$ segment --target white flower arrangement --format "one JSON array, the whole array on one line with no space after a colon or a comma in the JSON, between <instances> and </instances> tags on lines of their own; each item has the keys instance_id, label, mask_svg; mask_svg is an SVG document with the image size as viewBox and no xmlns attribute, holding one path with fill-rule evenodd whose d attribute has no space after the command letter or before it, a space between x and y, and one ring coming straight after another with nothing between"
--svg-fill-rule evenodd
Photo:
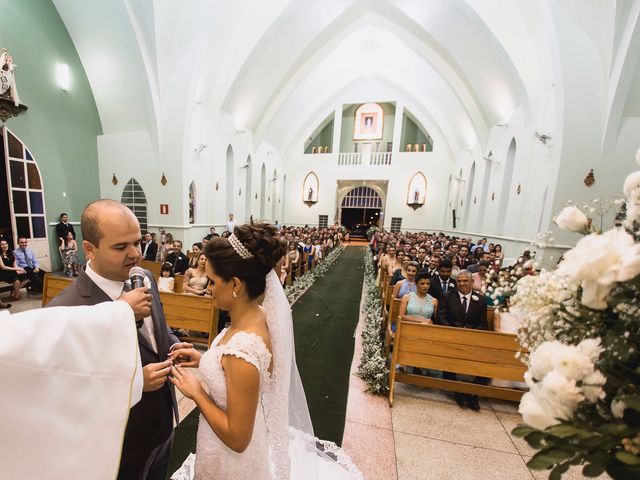
<instances>
[{"instance_id":1,"label":"white flower arrangement","mask_svg":"<svg viewBox=\"0 0 640 480\"><path fill-rule=\"evenodd\" d=\"M605 472L614 479L640 478L640 243L640 170L629 175L624 184L626 200L626 220L623 228L615 228L601 234L592 233L582 238L572 250L568 251L555 271L520 278L511 301L521 320L518 335L521 345L530 351L525 379L530 389L522 398L519 409L526 425L514 429L513 434L524 437L528 443L539 451L527 464L534 469L552 469L550 479L558 479L573 465L583 465L583 475L594 478ZM564 229L586 233L584 216L575 206L562 211L555 221ZM608 207L594 201L594 206L584 210L601 214ZM640 149L635 158L640 164ZM619 207L622 202L609 202Z\"/></svg>"}]
</instances>

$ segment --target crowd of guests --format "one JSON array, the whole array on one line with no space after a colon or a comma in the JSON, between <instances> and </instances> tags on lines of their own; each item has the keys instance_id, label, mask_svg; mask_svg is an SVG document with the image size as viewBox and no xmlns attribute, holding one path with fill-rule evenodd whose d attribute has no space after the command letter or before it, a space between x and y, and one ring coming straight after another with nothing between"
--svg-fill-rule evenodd
<instances>
[{"instance_id":1,"label":"crowd of guests","mask_svg":"<svg viewBox=\"0 0 640 480\"><path fill-rule=\"evenodd\" d=\"M376 232L371 238L370 245L378 271L379 283L388 278L393 298L400 299L399 317L404 320L455 327L485 330L489 328L487 320L487 307L495 304L496 299L492 298L487 287L491 285L502 275L509 275L511 270L503 267L505 257L501 245L490 243L484 237L474 243L470 238L452 237L441 234ZM479 410L478 396L456 393L453 398L462 407ZM525 251L515 262L527 273L534 273L531 252ZM510 318L507 311L504 322L500 323L500 315L496 314L494 329L514 334L515 322L505 320ZM431 375L439 375L448 380L456 380L456 374L449 372L419 372ZM475 376L473 383L487 384L489 379ZM498 301L504 303L509 299L503 298ZM390 327L395 332L395 324Z\"/></svg>"}]
</instances>

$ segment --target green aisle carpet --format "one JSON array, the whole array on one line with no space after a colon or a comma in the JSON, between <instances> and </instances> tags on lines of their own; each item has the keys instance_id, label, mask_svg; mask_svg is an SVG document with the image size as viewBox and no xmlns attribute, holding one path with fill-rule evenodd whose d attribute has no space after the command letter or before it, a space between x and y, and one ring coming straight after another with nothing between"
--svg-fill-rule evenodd
<instances>
[{"instance_id":1,"label":"green aisle carpet","mask_svg":"<svg viewBox=\"0 0 640 480\"><path fill-rule=\"evenodd\" d=\"M348 247L338 258L324 277L319 279L293 306L294 329L297 363L304 386L316 436L341 444L344 429L350 370L354 349L354 334L358 319L363 277L363 247ZM196 407L176 428L167 479L179 467L190 452L195 452L196 436L199 412Z\"/></svg>"},{"instance_id":2,"label":"green aisle carpet","mask_svg":"<svg viewBox=\"0 0 640 480\"><path fill-rule=\"evenodd\" d=\"M344 427L351 366L354 349L354 333L358 320L363 278L363 247L347 247L324 277L319 279L293 306L293 315L297 363L304 386L316 436L321 439L330 440L341 446Z\"/></svg>"}]
</instances>

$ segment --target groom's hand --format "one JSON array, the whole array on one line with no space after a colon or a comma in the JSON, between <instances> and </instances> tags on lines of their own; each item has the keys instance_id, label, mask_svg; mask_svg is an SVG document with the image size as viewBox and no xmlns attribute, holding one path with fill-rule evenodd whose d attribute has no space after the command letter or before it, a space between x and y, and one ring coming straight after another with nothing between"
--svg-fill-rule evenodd
<instances>
[{"instance_id":1,"label":"groom's hand","mask_svg":"<svg viewBox=\"0 0 640 480\"><path fill-rule=\"evenodd\" d=\"M175 363L173 364L179 364L184 367L198 367L202 354L191 346L189 347L184 347L180 345L190 345L188 344L179 344L174 347L169 355L170 359Z\"/></svg>"},{"instance_id":2,"label":"groom's hand","mask_svg":"<svg viewBox=\"0 0 640 480\"><path fill-rule=\"evenodd\" d=\"M171 370L172 362L170 359L163 362L153 363L148 364L142 368L144 381L143 388L143 392L149 392L156 391L163 387L167 380L167 377Z\"/></svg>"}]
</instances>

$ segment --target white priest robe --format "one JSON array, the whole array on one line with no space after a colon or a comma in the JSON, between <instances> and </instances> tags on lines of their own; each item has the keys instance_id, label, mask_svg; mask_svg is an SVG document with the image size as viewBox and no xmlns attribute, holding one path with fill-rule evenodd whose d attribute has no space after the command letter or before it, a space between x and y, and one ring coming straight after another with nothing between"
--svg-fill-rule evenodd
<instances>
[{"instance_id":1,"label":"white priest robe","mask_svg":"<svg viewBox=\"0 0 640 480\"><path fill-rule=\"evenodd\" d=\"M4 480L24 479L43 480L74 479L113 480L117 475L122 444L130 407L139 401L142 394L141 371L137 333L133 311L125 301L114 301L91 306L61 307L34 310L16 314L0 312L0 478Z\"/></svg>"}]
</instances>

